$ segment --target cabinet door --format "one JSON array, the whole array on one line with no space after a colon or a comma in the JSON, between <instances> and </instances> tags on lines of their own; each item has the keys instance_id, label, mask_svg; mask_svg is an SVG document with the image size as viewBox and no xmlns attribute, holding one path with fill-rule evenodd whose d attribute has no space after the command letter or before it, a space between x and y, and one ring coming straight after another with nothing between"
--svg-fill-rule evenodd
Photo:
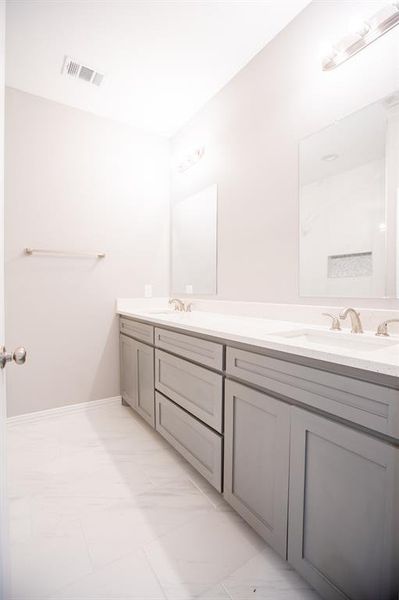
<instances>
[{"instance_id":1,"label":"cabinet door","mask_svg":"<svg viewBox=\"0 0 399 600\"><path fill-rule=\"evenodd\" d=\"M155 427L155 410L154 387L154 349L151 347L139 342L135 342L136 350L137 387L136 400L136 404L135 408L140 415L153 427Z\"/></svg>"},{"instance_id":2,"label":"cabinet door","mask_svg":"<svg viewBox=\"0 0 399 600\"><path fill-rule=\"evenodd\" d=\"M134 409L153 427L155 427L154 373L154 350L152 347L132 339L124 335L120 335L120 358L121 380L121 394L123 399Z\"/></svg>"},{"instance_id":3,"label":"cabinet door","mask_svg":"<svg viewBox=\"0 0 399 600\"><path fill-rule=\"evenodd\" d=\"M227 381L225 395L225 419L224 496L232 506L281 556L286 557L289 457L289 430L290 406L271 397L234 382Z\"/></svg>"},{"instance_id":4,"label":"cabinet door","mask_svg":"<svg viewBox=\"0 0 399 600\"><path fill-rule=\"evenodd\" d=\"M395 509L395 463L398 459L399 449L345 426L296 408L292 408L291 423L290 496L288 545L288 557L293 566L328 600L393 600L398 594L398 567L395 545L398 539L397 506Z\"/></svg>"},{"instance_id":5,"label":"cabinet door","mask_svg":"<svg viewBox=\"0 0 399 600\"><path fill-rule=\"evenodd\" d=\"M121 391L122 399L129 404L132 408L136 408L137 402L137 358L136 341L124 335L120 335L120 369Z\"/></svg>"}]
</instances>

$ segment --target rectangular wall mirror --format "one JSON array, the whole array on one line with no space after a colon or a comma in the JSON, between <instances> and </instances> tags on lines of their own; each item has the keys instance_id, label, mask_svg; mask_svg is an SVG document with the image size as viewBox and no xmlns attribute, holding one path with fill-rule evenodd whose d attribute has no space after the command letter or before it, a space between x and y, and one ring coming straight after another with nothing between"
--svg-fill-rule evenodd
<instances>
[{"instance_id":1,"label":"rectangular wall mirror","mask_svg":"<svg viewBox=\"0 0 399 600\"><path fill-rule=\"evenodd\" d=\"M370 105L340 120L323 130L303 140L299 148L300 180L300 292L301 296L374 298L389 297L399 297L398 247L399 157L399 92Z\"/></svg>"},{"instance_id":2,"label":"rectangular wall mirror","mask_svg":"<svg viewBox=\"0 0 399 600\"><path fill-rule=\"evenodd\" d=\"M171 224L171 290L173 294L186 294L207 295L216 294L217 288L217 185L214 184L190 196L177 201L172 204Z\"/></svg>"}]
</instances>

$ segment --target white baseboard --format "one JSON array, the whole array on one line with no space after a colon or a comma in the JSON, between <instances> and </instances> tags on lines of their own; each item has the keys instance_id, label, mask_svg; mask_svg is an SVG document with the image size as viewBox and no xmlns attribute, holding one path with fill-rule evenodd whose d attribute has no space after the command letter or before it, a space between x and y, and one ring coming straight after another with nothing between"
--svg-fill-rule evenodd
<instances>
[{"instance_id":1,"label":"white baseboard","mask_svg":"<svg viewBox=\"0 0 399 600\"><path fill-rule=\"evenodd\" d=\"M121 396L112 397L75 404L68 405L51 409L18 415L7 419L7 426L11 426L23 423L26 423L38 421L49 418L58 417L63 415L81 412L86 412L106 405L121 404Z\"/></svg>"}]
</instances>

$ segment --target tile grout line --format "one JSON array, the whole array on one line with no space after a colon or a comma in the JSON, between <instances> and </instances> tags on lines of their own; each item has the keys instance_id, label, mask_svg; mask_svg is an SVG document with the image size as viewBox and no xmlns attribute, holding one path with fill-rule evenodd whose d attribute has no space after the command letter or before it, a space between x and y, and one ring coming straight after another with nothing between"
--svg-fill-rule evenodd
<instances>
[{"instance_id":1,"label":"tile grout line","mask_svg":"<svg viewBox=\"0 0 399 600\"><path fill-rule=\"evenodd\" d=\"M165 590L158 576L151 563L146 550L145 547L142 547L141 550L149 567L155 578L160 588L164 598L164 600L168 600Z\"/></svg>"},{"instance_id":2,"label":"tile grout line","mask_svg":"<svg viewBox=\"0 0 399 600\"><path fill-rule=\"evenodd\" d=\"M230 600L233 600L233 598L228 590L225 586L223 582L220 583L220 584L223 589L227 595Z\"/></svg>"}]
</instances>

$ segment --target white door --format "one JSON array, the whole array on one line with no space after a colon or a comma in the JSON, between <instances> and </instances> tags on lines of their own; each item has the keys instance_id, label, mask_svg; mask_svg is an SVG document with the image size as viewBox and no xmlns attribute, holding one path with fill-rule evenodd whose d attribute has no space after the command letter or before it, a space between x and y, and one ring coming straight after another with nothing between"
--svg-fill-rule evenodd
<instances>
[{"instance_id":1,"label":"white door","mask_svg":"<svg viewBox=\"0 0 399 600\"><path fill-rule=\"evenodd\" d=\"M4 318L4 102L5 38L5 0L0 0L0 345L4 344L5 337ZM7 570L7 550L6 546L7 530L5 476L6 467L5 454L5 435L6 413L5 374L4 369L0 371L0 600L6 600Z\"/></svg>"},{"instance_id":2,"label":"white door","mask_svg":"<svg viewBox=\"0 0 399 600\"><path fill-rule=\"evenodd\" d=\"M7 362L13 360L18 364L24 364L26 355L24 348L20 348L8 355L4 347L5 341L5 326L4 315L5 311L4 288L4 121L5 57L5 32L6 0L0 0L0 600L7 600L9 596L8 591L8 527L6 481L6 405L5 366Z\"/></svg>"},{"instance_id":3,"label":"white door","mask_svg":"<svg viewBox=\"0 0 399 600\"><path fill-rule=\"evenodd\" d=\"M0 345L4 344L5 337L4 316L4 82L5 60L5 0L0 0ZM7 534L6 497L5 483L6 477L5 436L6 414L5 371L0 369L0 600L6 600L7 572Z\"/></svg>"}]
</instances>

